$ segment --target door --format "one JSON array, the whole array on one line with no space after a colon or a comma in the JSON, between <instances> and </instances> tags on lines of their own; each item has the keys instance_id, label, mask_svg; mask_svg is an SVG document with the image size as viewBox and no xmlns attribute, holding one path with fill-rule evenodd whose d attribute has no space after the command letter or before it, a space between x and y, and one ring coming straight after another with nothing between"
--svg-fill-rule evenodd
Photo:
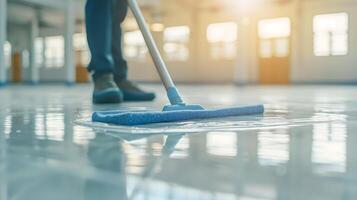
<instances>
[{"instance_id":1,"label":"door","mask_svg":"<svg viewBox=\"0 0 357 200\"><path fill-rule=\"evenodd\" d=\"M12 57L12 82L17 83L21 82L22 78L22 58L21 53L17 52L15 52Z\"/></svg>"},{"instance_id":2,"label":"door","mask_svg":"<svg viewBox=\"0 0 357 200\"><path fill-rule=\"evenodd\" d=\"M76 53L76 82L79 83L85 83L89 81L89 74L83 60L84 60L83 56L84 58L85 51L77 50Z\"/></svg>"},{"instance_id":3,"label":"door","mask_svg":"<svg viewBox=\"0 0 357 200\"><path fill-rule=\"evenodd\" d=\"M288 84L290 80L290 43L291 23L289 18L276 18L274 19L267 19L259 21L258 27L259 37L259 47L258 45L259 53L259 79L261 84Z\"/></svg>"}]
</instances>

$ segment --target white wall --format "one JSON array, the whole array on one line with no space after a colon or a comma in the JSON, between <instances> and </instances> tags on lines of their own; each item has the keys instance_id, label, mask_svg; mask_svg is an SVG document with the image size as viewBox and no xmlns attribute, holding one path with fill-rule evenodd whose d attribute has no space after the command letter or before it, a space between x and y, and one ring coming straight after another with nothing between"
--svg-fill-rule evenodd
<instances>
[{"instance_id":1,"label":"white wall","mask_svg":"<svg viewBox=\"0 0 357 200\"><path fill-rule=\"evenodd\" d=\"M357 45L357 26L355 26L357 19L357 1L335 0L336 1L316 0L314 1L305 1L302 5L302 17L300 22L302 23L301 38L301 56L300 54L301 63L295 71L293 82L303 82L326 83L357 83ZM349 51L348 55L342 56L320 57L314 56L313 49L313 16L318 14L333 13L337 12L347 12L349 16Z\"/></svg>"},{"instance_id":2,"label":"white wall","mask_svg":"<svg viewBox=\"0 0 357 200\"><path fill-rule=\"evenodd\" d=\"M290 68L291 70L291 83L357 83L357 45L357 26L354 25L357 20L357 1L353 0L310 0L306 1L291 1L290 3L274 4L264 4L251 9L241 14L241 17L248 17L250 22L248 26L244 27L245 31L239 35L239 40L248 41L250 42L238 43L239 51L238 59L238 64L236 65L237 73L235 81L239 83L256 83L259 79L259 66L257 62L258 57L257 42L257 24L260 19L283 17L289 17L292 23ZM314 15L329 13L335 13L338 12L347 12L349 15L349 51L348 55L342 56L318 57L314 55L313 48L313 19ZM248 72L248 76L240 76L239 71Z\"/></svg>"},{"instance_id":3,"label":"white wall","mask_svg":"<svg viewBox=\"0 0 357 200\"><path fill-rule=\"evenodd\" d=\"M239 21L238 48L238 52L237 59L235 67L235 73L236 73L234 81L235 83L248 84L254 84L259 83L259 51L258 47L259 43L258 32L258 24L260 20L264 19L285 17L289 17L293 23L296 18L295 7L295 3L272 3L250 4L245 7L240 7L237 14L239 17ZM291 36L294 37L296 29L292 28Z\"/></svg>"}]
</instances>

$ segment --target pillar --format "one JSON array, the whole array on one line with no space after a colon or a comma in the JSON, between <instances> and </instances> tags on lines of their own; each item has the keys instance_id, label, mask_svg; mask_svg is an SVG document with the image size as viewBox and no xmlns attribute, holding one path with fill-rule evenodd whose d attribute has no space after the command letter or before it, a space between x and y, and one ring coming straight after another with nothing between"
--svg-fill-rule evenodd
<instances>
[{"instance_id":1,"label":"pillar","mask_svg":"<svg viewBox=\"0 0 357 200\"><path fill-rule=\"evenodd\" d=\"M235 62L236 67L235 68L235 75L234 82L239 85L242 84L242 85L247 84L252 81L249 76L249 69L251 66L251 58L252 60L251 51L251 45L252 47L251 38L251 24L248 17L241 16L239 24L241 25L238 28L238 41L239 45L237 47L237 56Z\"/></svg>"},{"instance_id":2,"label":"pillar","mask_svg":"<svg viewBox=\"0 0 357 200\"><path fill-rule=\"evenodd\" d=\"M0 86L5 84L7 79L6 74L5 57L4 46L6 41L7 35L6 37L7 31L7 0L0 0Z\"/></svg>"},{"instance_id":3,"label":"pillar","mask_svg":"<svg viewBox=\"0 0 357 200\"><path fill-rule=\"evenodd\" d=\"M36 56L35 43L36 39L39 35L39 28L38 17L36 16L34 16L31 22L30 39L30 82L34 84L37 84L39 81L39 66L36 66Z\"/></svg>"},{"instance_id":4,"label":"pillar","mask_svg":"<svg viewBox=\"0 0 357 200\"><path fill-rule=\"evenodd\" d=\"M295 8L294 19L293 17L292 25L291 46L293 46L289 49L292 49L291 56L291 70L290 74L291 80L290 80L292 83L301 81L298 79L301 79L299 74L299 70L301 70L301 66L303 65L303 60L302 53L304 41L303 35L304 27L303 14L302 2L299 0L295 0L294 4Z\"/></svg>"},{"instance_id":5,"label":"pillar","mask_svg":"<svg viewBox=\"0 0 357 200\"><path fill-rule=\"evenodd\" d=\"M64 35L65 43L65 59L66 83L72 85L70 84L74 84L75 80L75 64L74 60L75 58L73 44L73 35L75 31L75 4L73 0L67 0L67 2L65 12L66 16L65 21L65 31Z\"/></svg>"}]
</instances>

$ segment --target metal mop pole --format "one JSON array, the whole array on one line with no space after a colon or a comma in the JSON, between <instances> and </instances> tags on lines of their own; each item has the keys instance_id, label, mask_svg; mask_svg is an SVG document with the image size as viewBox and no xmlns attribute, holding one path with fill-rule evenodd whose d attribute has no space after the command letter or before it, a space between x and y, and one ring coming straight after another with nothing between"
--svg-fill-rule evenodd
<instances>
[{"instance_id":1,"label":"metal mop pole","mask_svg":"<svg viewBox=\"0 0 357 200\"><path fill-rule=\"evenodd\" d=\"M128 3L131 10L136 20L141 31L145 41L147 45L151 56L153 60L158 73L166 89L169 100L172 105L177 105L184 104L180 94L179 93L168 71L165 63L159 51L151 33L146 23L142 13L136 0L128 0Z\"/></svg>"}]
</instances>

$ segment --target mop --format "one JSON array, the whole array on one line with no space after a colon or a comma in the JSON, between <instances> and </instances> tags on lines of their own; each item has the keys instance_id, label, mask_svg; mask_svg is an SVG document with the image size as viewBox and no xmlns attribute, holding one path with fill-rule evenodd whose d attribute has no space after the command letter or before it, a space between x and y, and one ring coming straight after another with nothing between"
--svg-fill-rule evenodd
<instances>
[{"instance_id":1,"label":"mop","mask_svg":"<svg viewBox=\"0 0 357 200\"><path fill-rule=\"evenodd\" d=\"M156 123L176 122L190 120L228 117L259 114L264 113L264 105L259 105L240 107L225 108L223 109L207 110L200 105L186 104L183 100L170 75L149 29L147 26L144 18L136 0L128 0L129 6L137 22L147 45L155 66L162 82L165 87L170 104L163 107L163 111L139 111L141 112L123 111L97 112L92 113L92 121L119 125L132 126Z\"/></svg>"}]
</instances>

